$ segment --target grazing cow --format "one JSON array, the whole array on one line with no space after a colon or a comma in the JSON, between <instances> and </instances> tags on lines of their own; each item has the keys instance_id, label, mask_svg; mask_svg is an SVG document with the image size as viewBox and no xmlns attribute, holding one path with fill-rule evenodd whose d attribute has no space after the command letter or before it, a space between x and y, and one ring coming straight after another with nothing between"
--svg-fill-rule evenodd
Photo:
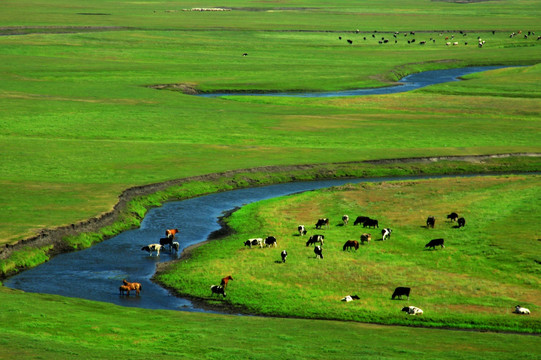
<instances>
[{"instance_id":1,"label":"grazing cow","mask_svg":"<svg viewBox=\"0 0 541 360\"><path fill-rule=\"evenodd\" d=\"M155 251L157 252L157 256L159 256L159 254L162 248L162 245L158 244L149 244L149 245L142 247L141 250L147 251L150 255L151 256L153 255L151 254Z\"/></svg>"},{"instance_id":2,"label":"grazing cow","mask_svg":"<svg viewBox=\"0 0 541 360\"><path fill-rule=\"evenodd\" d=\"M210 288L212 295L211 293L212 297L214 294L219 294L223 295L224 299L226 297L226 293L224 287L216 285L212 285Z\"/></svg>"},{"instance_id":3,"label":"grazing cow","mask_svg":"<svg viewBox=\"0 0 541 360\"><path fill-rule=\"evenodd\" d=\"M316 260L319 256L322 260L323 259L322 250L321 245L320 247L319 245L314 248L314 252L316 255Z\"/></svg>"},{"instance_id":4,"label":"grazing cow","mask_svg":"<svg viewBox=\"0 0 541 360\"><path fill-rule=\"evenodd\" d=\"M300 236L306 235L307 231L304 226L305 225L298 225L298 229L297 227Z\"/></svg>"},{"instance_id":5,"label":"grazing cow","mask_svg":"<svg viewBox=\"0 0 541 360\"><path fill-rule=\"evenodd\" d=\"M392 295L392 300L394 300L397 296L399 300L403 296L407 296L408 301L409 299L409 297L411 288L407 287L397 287L394 291Z\"/></svg>"},{"instance_id":6,"label":"grazing cow","mask_svg":"<svg viewBox=\"0 0 541 360\"><path fill-rule=\"evenodd\" d=\"M356 250L358 250L359 246L359 242L355 240L347 240L343 247L343 251L348 250L349 250L352 248L354 248Z\"/></svg>"},{"instance_id":7,"label":"grazing cow","mask_svg":"<svg viewBox=\"0 0 541 360\"><path fill-rule=\"evenodd\" d=\"M453 212L448 215L447 214L447 219L450 219L452 221L457 221L458 217L459 217L457 213L455 212Z\"/></svg>"},{"instance_id":8,"label":"grazing cow","mask_svg":"<svg viewBox=\"0 0 541 360\"><path fill-rule=\"evenodd\" d=\"M249 239L246 241L244 243L245 246L249 246L250 248L253 246L259 245L262 249L263 245L263 239L261 238L252 238L254 239Z\"/></svg>"},{"instance_id":9,"label":"grazing cow","mask_svg":"<svg viewBox=\"0 0 541 360\"><path fill-rule=\"evenodd\" d=\"M136 295L139 296L142 289L142 285L140 283L134 282L129 282L125 279L123 279L123 285L129 288L129 290L134 290L136 291ZM128 294L129 296L129 293Z\"/></svg>"},{"instance_id":10,"label":"grazing cow","mask_svg":"<svg viewBox=\"0 0 541 360\"><path fill-rule=\"evenodd\" d=\"M361 224L362 224L367 220L369 220L369 217L363 216L358 216L354 222L354 225Z\"/></svg>"},{"instance_id":11,"label":"grazing cow","mask_svg":"<svg viewBox=\"0 0 541 360\"><path fill-rule=\"evenodd\" d=\"M464 217L462 217L457 220L458 226L458 228L463 227L465 226L465 222L466 222Z\"/></svg>"},{"instance_id":12,"label":"grazing cow","mask_svg":"<svg viewBox=\"0 0 541 360\"><path fill-rule=\"evenodd\" d=\"M519 305L518 304L515 308L514 313L519 314L526 315L530 315L530 310L526 308L522 307Z\"/></svg>"},{"instance_id":13,"label":"grazing cow","mask_svg":"<svg viewBox=\"0 0 541 360\"><path fill-rule=\"evenodd\" d=\"M342 218L343 224L346 225L347 225L349 220L349 216L347 215L343 215Z\"/></svg>"},{"instance_id":14,"label":"grazing cow","mask_svg":"<svg viewBox=\"0 0 541 360\"><path fill-rule=\"evenodd\" d=\"M174 252L178 252L180 248L180 246L178 242L173 242L172 245L172 249L176 251Z\"/></svg>"},{"instance_id":15,"label":"grazing cow","mask_svg":"<svg viewBox=\"0 0 541 360\"><path fill-rule=\"evenodd\" d=\"M315 242L319 242L322 246L323 245L324 239L324 235L312 235L306 243L306 247L307 246L317 243Z\"/></svg>"},{"instance_id":16,"label":"grazing cow","mask_svg":"<svg viewBox=\"0 0 541 360\"><path fill-rule=\"evenodd\" d=\"M451 44L451 42L446 42L446 46L450 46Z\"/></svg>"},{"instance_id":17,"label":"grazing cow","mask_svg":"<svg viewBox=\"0 0 541 360\"><path fill-rule=\"evenodd\" d=\"M354 43L353 42L352 40L348 39L347 38L347 42L350 44Z\"/></svg>"},{"instance_id":18,"label":"grazing cow","mask_svg":"<svg viewBox=\"0 0 541 360\"><path fill-rule=\"evenodd\" d=\"M382 241L384 241L389 238L390 238L392 231L393 230L389 228L385 228L383 229L382 230Z\"/></svg>"},{"instance_id":19,"label":"grazing cow","mask_svg":"<svg viewBox=\"0 0 541 360\"><path fill-rule=\"evenodd\" d=\"M341 301L350 302L354 300L358 300L361 298L357 295L348 295L341 299Z\"/></svg>"},{"instance_id":20,"label":"grazing cow","mask_svg":"<svg viewBox=\"0 0 541 360\"><path fill-rule=\"evenodd\" d=\"M177 229L168 229L165 231L165 235L166 237L175 238L175 235L180 231Z\"/></svg>"},{"instance_id":21,"label":"grazing cow","mask_svg":"<svg viewBox=\"0 0 541 360\"><path fill-rule=\"evenodd\" d=\"M286 250L283 250L281 253L282 263L285 263L286 262L287 254Z\"/></svg>"},{"instance_id":22,"label":"grazing cow","mask_svg":"<svg viewBox=\"0 0 541 360\"><path fill-rule=\"evenodd\" d=\"M121 285L119 288L119 292L120 296L124 295L125 293L128 297L130 293L130 287L126 285Z\"/></svg>"},{"instance_id":23,"label":"grazing cow","mask_svg":"<svg viewBox=\"0 0 541 360\"><path fill-rule=\"evenodd\" d=\"M330 222L328 218L321 218L320 220L319 218L315 226L317 230L318 229L321 229L322 226L326 226L328 229L329 225L329 221Z\"/></svg>"},{"instance_id":24,"label":"grazing cow","mask_svg":"<svg viewBox=\"0 0 541 360\"><path fill-rule=\"evenodd\" d=\"M417 307L413 306L409 306L407 307L403 307L401 311L403 311L410 315L421 315L423 314L423 310Z\"/></svg>"},{"instance_id":25,"label":"grazing cow","mask_svg":"<svg viewBox=\"0 0 541 360\"><path fill-rule=\"evenodd\" d=\"M429 216L426 221L426 225L428 229L429 227L434 228L435 223L435 219L434 216Z\"/></svg>"},{"instance_id":26,"label":"grazing cow","mask_svg":"<svg viewBox=\"0 0 541 360\"><path fill-rule=\"evenodd\" d=\"M162 245L162 247L165 247L165 245L169 245L169 248L171 251L173 242L173 237L165 237L160 239L160 245Z\"/></svg>"},{"instance_id":27,"label":"grazing cow","mask_svg":"<svg viewBox=\"0 0 541 360\"><path fill-rule=\"evenodd\" d=\"M242 56L244 56L244 57L249 55L247 54L249 53L243 53Z\"/></svg>"},{"instance_id":28,"label":"grazing cow","mask_svg":"<svg viewBox=\"0 0 541 360\"><path fill-rule=\"evenodd\" d=\"M441 248L444 248L444 239L440 238L438 239L434 239L430 241L430 242L425 245L425 248L432 248L434 251L436 246L441 246Z\"/></svg>"},{"instance_id":29,"label":"grazing cow","mask_svg":"<svg viewBox=\"0 0 541 360\"><path fill-rule=\"evenodd\" d=\"M363 233L360 238L361 242L361 246L362 244L363 246L366 241L368 243L370 240L371 242L371 234L369 233Z\"/></svg>"},{"instance_id":30,"label":"grazing cow","mask_svg":"<svg viewBox=\"0 0 541 360\"><path fill-rule=\"evenodd\" d=\"M453 46L456 46L460 44L457 42L453 42Z\"/></svg>"},{"instance_id":31,"label":"grazing cow","mask_svg":"<svg viewBox=\"0 0 541 360\"><path fill-rule=\"evenodd\" d=\"M371 227L375 228L377 227L379 228L378 220L374 219L368 219L363 223L363 227Z\"/></svg>"},{"instance_id":32,"label":"grazing cow","mask_svg":"<svg viewBox=\"0 0 541 360\"><path fill-rule=\"evenodd\" d=\"M222 278L221 281L220 286L224 288L224 290L227 286L229 280L233 280L232 276L230 274L229 276Z\"/></svg>"},{"instance_id":33,"label":"grazing cow","mask_svg":"<svg viewBox=\"0 0 541 360\"><path fill-rule=\"evenodd\" d=\"M265 238L264 243L265 246L272 246L276 247L277 245L277 239L273 236L267 236L269 237Z\"/></svg>"},{"instance_id":34,"label":"grazing cow","mask_svg":"<svg viewBox=\"0 0 541 360\"><path fill-rule=\"evenodd\" d=\"M426 41L422 41L418 43L421 45L425 45L426 43Z\"/></svg>"}]
</instances>

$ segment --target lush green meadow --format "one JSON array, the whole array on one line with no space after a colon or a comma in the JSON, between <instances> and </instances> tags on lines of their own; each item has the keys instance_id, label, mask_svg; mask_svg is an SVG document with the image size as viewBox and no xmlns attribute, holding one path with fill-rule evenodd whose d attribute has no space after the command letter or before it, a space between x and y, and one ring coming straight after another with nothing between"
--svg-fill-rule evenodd
<instances>
[{"instance_id":1,"label":"lush green meadow","mask_svg":"<svg viewBox=\"0 0 541 360\"><path fill-rule=\"evenodd\" d=\"M540 0L515 0L462 3L451 1L295 1L279 2L227 1L231 11L181 11L215 4L190 1L129 1L3 0L0 15L0 245L13 243L38 233L40 229L72 224L110 210L121 192L128 187L223 171L273 165L323 164L403 157L539 152L541 56ZM74 299L28 294L1 288L0 358L145 358L152 357L172 358L341 358L377 357L382 358L480 358L479 353L496 359L539 358L539 337L390 327L367 326L358 323L202 315L127 309ZM368 97L320 99L228 96L210 99L150 87L154 85L173 84L208 92L222 90L242 91L327 90L388 86L411 72L473 65L529 65L467 76L468 81L433 86L410 93ZM310 173L294 173L297 179L329 176L512 170L539 170L538 160L514 159L482 163L465 163L430 167L424 164L386 166L368 165L323 165ZM236 184L200 184L174 189L130 205L135 219L148 207L166 200L252 184L285 181L293 176L250 174L233 179ZM482 298L498 272L508 277L511 265L521 264L519 259L483 271ZM452 323L449 309L442 305L435 316L427 310L426 322ZM530 285L513 278L502 283L514 292L537 283L527 266ZM24 252L14 256L29 266L47 260L47 254L28 255ZM514 295L487 305L501 309L520 298ZM83 247L104 237L90 233L74 246ZM495 327L516 329L519 323L510 323L505 314ZM538 318L510 318L533 327ZM454 252L451 247L444 252L421 252L426 256L441 256ZM523 203L507 197L505 203L515 210ZM406 227L406 232L417 245L424 241ZM131 218L106 234L137 223ZM536 300L521 300L521 304L540 309ZM314 346L323 332L327 346ZM394 308L384 310L384 318L394 317ZM428 309L438 301L424 297ZM445 46L447 36L460 46ZM487 41L482 49L477 47L477 37ZM398 232L389 246L400 245ZM458 318L470 321L472 315L459 313ZM502 237L514 233L500 227ZM507 241L503 254L513 253ZM216 340L228 334L228 344ZM429 285L436 287L433 273ZM391 43L377 44L384 37ZM539 187L538 177L530 184ZM537 32L526 39L527 31Z\"/></svg>"}]
</instances>

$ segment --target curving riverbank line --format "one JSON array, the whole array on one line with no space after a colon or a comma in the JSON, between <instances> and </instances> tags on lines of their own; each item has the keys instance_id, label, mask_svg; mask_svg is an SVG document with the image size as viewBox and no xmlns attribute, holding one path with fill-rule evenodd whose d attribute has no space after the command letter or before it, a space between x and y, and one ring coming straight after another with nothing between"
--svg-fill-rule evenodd
<instances>
[{"instance_id":1,"label":"curving riverbank line","mask_svg":"<svg viewBox=\"0 0 541 360\"><path fill-rule=\"evenodd\" d=\"M102 229L115 223L125 214L131 201L177 187L176 192L172 193L165 201L184 199L214 192L303 180L315 180L344 178L416 175L426 174L493 173L520 171L539 171L539 160L541 153L515 153L480 155L469 155L370 160L338 163L311 164L282 166L266 166L248 169L240 169L173 180L130 188L122 192L112 210L84 221L51 229L43 229L35 236L20 241L15 244L6 244L0 251L0 260L9 258L13 253L27 247L40 248L52 246L47 255L51 257L61 253L75 251L73 247L66 244L63 239L68 236L73 236L89 232L98 232ZM216 184L212 191L198 193L188 192L184 194L182 187L194 182L207 182ZM18 267L0 275L0 278L5 278L26 268ZM527 159L528 165L518 162L518 158ZM117 234L103 236L102 241ZM470 164L469 168L463 164ZM135 215L141 220L141 216Z\"/></svg>"}]
</instances>

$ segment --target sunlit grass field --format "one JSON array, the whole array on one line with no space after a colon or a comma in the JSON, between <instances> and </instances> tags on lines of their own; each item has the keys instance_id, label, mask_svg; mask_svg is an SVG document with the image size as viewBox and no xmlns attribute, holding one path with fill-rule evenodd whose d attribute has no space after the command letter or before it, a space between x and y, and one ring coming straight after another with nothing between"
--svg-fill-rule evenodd
<instances>
[{"instance_id":1,"label":"sunlit grass field","mask_svg":"<svg viewBox=\"0 0 541 360\"><path fill-rule=\"evenodd\" d=\"M157 278L181 293L197 296L212 301L208 287L231 273L234 279L228 286L228 296L223 301L251 312L289 317L322 318L393 324L535 332L541 331L540 309L539 228L539 176L509 176L409 181L374 184L350 185L264 201L246 206L225 220L236 233L221 240L213 241L194 250L190 256ZM274 235L279 240L276 248L249 248L242 245L245 239ZM323 259L316 259L312 247L304 244L313 234L324 234ZM360 240L360 234L372 233L372 241L355 251L343 251L346 240ZM380 229L369 229L352 223L357 216L368 216L379 220ZM396 286L412 287L410 300L390 300ZM454 210L466 219L466 227L459 228L445 216ZM410 304L425 310L423 316L406 316L400 310ZM425 245L433 238L445 238L445 248L425 249ZM511 313L517 304L531 309L532 315L524 318ZM325 217L331 219L329 229L315 229L316 219ZM430 215L437 217L435 229L426 229L426 218ZM390 240L382 241L381 230L384 226L393 230ZM347 304L340 301L343 296L358 294L361 299ZM298 236L297 224L304 224L308 231L307 236ZM342 214L349 214L351 221L347 226L342 225ZM285 249L288 253L286 264L281 263L280 252Z\"/></svg>"},{"instance_id":2,"label":"sunlit grass field","mask_svg":"<svg viewBox=\"0 0 541 360\"><path fill-rule=\"evenodd\" d=\"M190 176L268 165L314 164L402 157L539 152L540 75L541 41L537 41L541 4L538 0L489 1L466 3L451 1L301 1L275 2L227 1L231 11L182 11L191 8L217 6L199 2L125 1L3 0L0 20L0 244L13 243L38 233L40 229L72 224L110 210L124 188ZM146 358L280 358L440 358L477 358L489 354L491 358L538 358L538 337L450 332L423 329L366 327L360 324L269 319L229 317L126 309L72 299L34 295L0 289L3 339L0 343L0 358ZM238 91L331 90L386 86L413 72L471 65L528 65L467 76L468 81L433 86L410 93L370 97L314 99L233 96L209 99L148 87L157 84L181 84L203 91L230 90ZM321 335L314 328L322 330L329 346L315 347L304 339ZM228 344L214 342L226 332L231 339ZM164 334L172 334L178 349L164 340ZM500 299L495 306L507 306L513 299ZM387 174L389 169L367 171L373 175ZM255 328L259 340L247 340ZM487 43L481 48L476 47L479 36ZM391 41L386 45L377 44L384 37ZM459 46L445 46L452 38ZM153 330L138 337L144 327ZM424 241L410 233L419 245ZM507 199L513 209L519 204Z\"/></svg>"}]
</instances>

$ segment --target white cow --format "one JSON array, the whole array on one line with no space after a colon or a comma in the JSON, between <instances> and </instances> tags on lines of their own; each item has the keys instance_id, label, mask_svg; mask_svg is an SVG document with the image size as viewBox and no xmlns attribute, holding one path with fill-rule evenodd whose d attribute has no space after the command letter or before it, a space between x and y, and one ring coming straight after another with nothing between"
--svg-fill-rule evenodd
<instances>
[{"instance_id":1,"label":"white cow","mask_svg":"<svg viewBox=\"0 0 541 360\"><path fill-rule=\"evenodd\" d=\"M423 310L417 307L413 306L409 306L407 307L403 307L401 311L403 311L410 315L421 315L423 314Z\"/></svg>"},{"instance_id":2,"label":"white cow","mask_svg":"<svg viewBox=\"0 0 541 360\"><path fill-rule=\"evenodd\" d=\"M514 314L515 313L525 315L530 315L530 310L526 308L522 307L519 305L518 304L515 308Z\"/></svg>"},{"instance_id":3,"label":"white cow","mask_svg":"<svg viewBox=\"0 0 541 360\"><path fill-rule=\"evenodd\" d=\"M341 301L349 302L355 300L359 300L360 298L359 296L355 295L348 295L341 299Z\"/></svg>"}]
</instances>

